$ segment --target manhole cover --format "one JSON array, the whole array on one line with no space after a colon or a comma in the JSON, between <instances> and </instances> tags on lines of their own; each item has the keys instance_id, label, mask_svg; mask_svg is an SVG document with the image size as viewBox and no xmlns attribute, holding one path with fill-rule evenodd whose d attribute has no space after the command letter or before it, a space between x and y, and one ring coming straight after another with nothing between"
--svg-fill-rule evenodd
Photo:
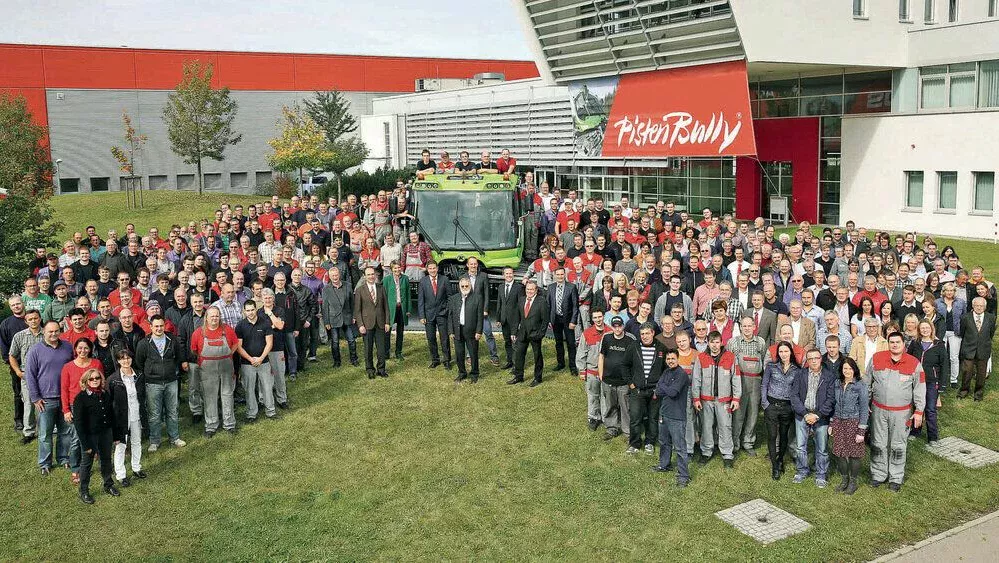
<instances>
[{"instance_id":1,"label":"manhole cover","mask_svg":"<svg viewBox=\"0 0 999 563\"><path fill-rule=\"evenodd\" d=\"M718 517L743 533L764 544L768 544L795 534L803 532L811 528L809 523L761 499L756 499L716 513Z\"/></svg>"},{"instance_id":2,"label":"manhole cover","mask_svg":"<svg viewBox=\"0 0 999 563\"><path fill-rule=\"evenodd\" d=\"M999 462L999 453L968 441L952 436L940 440L932 446L927 446L927 451L944 458L970 468L979 468L991 464Z\"/></svg>"}]
</instances>

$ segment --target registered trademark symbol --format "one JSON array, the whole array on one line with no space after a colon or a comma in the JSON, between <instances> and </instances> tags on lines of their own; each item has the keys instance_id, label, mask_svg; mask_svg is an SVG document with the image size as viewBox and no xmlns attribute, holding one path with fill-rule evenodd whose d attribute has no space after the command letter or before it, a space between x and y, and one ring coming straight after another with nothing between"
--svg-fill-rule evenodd
<instances>
[{"instance_id":1,"label":"registered trademark symbol","mask_svg":"<svg viewBox=\"0 0 999 563\"><path fill-rule=\"evenodd\" d=\"M736 116L738 120L742 118L742 116L741 112L737 112Z\"/></svg>"}]
</instances>

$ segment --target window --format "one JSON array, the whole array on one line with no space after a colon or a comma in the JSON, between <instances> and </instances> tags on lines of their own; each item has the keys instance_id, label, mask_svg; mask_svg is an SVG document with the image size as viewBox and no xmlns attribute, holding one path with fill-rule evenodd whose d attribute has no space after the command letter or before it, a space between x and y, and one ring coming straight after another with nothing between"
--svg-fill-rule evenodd
<instances>
[{"instance_id":1,"label":"window","mask_svg":"<svg viewBox=\"0 0 999 563\"><path fill-rule=\"evenodd\" d=\"M60 193L75 193L79 192L79 186L80 180L77 178L60 178L59 183Z\"/></svg>"},{"instance_id":2,"label":"window","mask_svg":"<svg viewBox=\"0 0 999 563\"><path fill-rule=\"evenodd\" d=\"M957 108L970 108L976 106L977 84L977 63L966 63L925 67L920 68L920 109Z\"/></svg>"},{"instance_id":3,"label":"window","mask_svg":"<svg viewBox=\"0 0 999 563\"><path fill-rule=\"evenodd\" d=\"M911 16L910 11L909 0L899 0L899 22L911 22Z\"/></svg>"},{"instance_id":4,"label":"window","mask_svg":"<svg viewBox=\"0 0 999 563\"><path fill-rule=\"evenodd\" d=\"M906 182L907 186L906 193L905 207L915 209L921 209L923 205L923 193L924 173L921 171L906 171Z\"/></svg>"},{"instance_id":5,"label":"window","mask_svg":"<svg viewBox=\"0 0 999 563\"><path fill-rule=\"evenodd\" d=\"M853 0L853 18L867 18L866 7L866 0Z\"/></svg>"},{"instance_id":6,"label":"window","mask_svg":"<svg viewBox=\"0 0 999 563\"><path fill-rule=\"evenodd\" d=\"M203 177L203 183L204 189L209 190L221 190L221 173L206 173Z\"/></svg>"},{"instance_id":7,"label":"window","mask_svg":"<svg viewBox=\"0 0 999 563\"><path fill-rule=\"evenodd\" d=\"M949 171L945 172L937 172L938 186L938 191L937 210L952 210L956 209L957 189L957 172Z\"/></svg>"},{"instance_id":8,"label":"window","mask_svg":"<svg viewBox=\"0 0 999 563\"><path fill-rule=\"evenodd\" d=\"M255 186L260 187L270 183L273 179L273 173L270 171L256 171L255 174Z\"/></svg>"},{"instance_id":9,"label":"window","mask_svg":"<svg viewBox=\"0 0 999 563\"><path fill-rule=\"evenodd\" d=\"M948 9L948 23L954 23L958 21L958 0L949 0Z\"/></svg>"},{"instance_id":10,"label":"window","mask_svg":"<svg viewBox=\"0 0 999 563\"><path fill-rule=\"evenodd\" d=\"M247 173L243 172L231 172L230 175L230 188L235 189L248 189L248 177Z\"/></svg>"},{"instance_id":11,"label":"window","mask_svg":"<svg viewBox=\"0 0 999 563\"><path fill-rule=\"evenodd\" d=\"M150 190L163 190L169 188L168 181L168 177L165 175L150 175L148 178L148 186Z\"/></svg>"},{"instance_id":12,"label":"window","mask_svg":"<svg viewBox=\"0 0 999 563\"><path fill-rule=\"evenodd\" d=\"M986 61L979 64L979 94L978 103L979 107L999 107L999 60Z\"/></svg>"},{"instance_id":13,"label":"window","mask_svg":"<svg viewBox=\"0 0 999 563\"><path fill-rule=\"evenodd\" d=\"M973 211L992 212L994 204L994 172L974 172L974 191L973 198L974 204Z\"/></svg>"},{"instance_id":14,"label":"window","mask_svg":"<svg viewBox=\"0 0 999 563\"><path fill-rule=\"evenodd\" d=\"M925 0L924 9L924 23L929 24L935 23L935 0Z\"/></svg>"},{"instance_id":15,"label":"window","mask_svg":"<svg viewBox=\"0 0 999 563\"><path fill-rule=\"evenodd\" d=\"M104 192L109 191L109 183L110 179L106 177L100 178L90 178L90 182L91 192Z\"/></svg>"},{"instance_id":16,"label":"window","mask_svg":"<svg viewBox=\"0 0 999 563\"><path fill-rule=\"evenodd\" d=\"M997 0L989 0L988 9L988 17L996 17L997 13Z\"/></svg>"},{"instance_id":17,"label":"window","mask_svg":"<svg viewBox=\"0 0 999 563\"><path fill-rule=\"evenodd\" d=\"M194 190L197 188L195 174L179 174L176 176L177 186L178 190Z\"/></svg>"}]
</instances>

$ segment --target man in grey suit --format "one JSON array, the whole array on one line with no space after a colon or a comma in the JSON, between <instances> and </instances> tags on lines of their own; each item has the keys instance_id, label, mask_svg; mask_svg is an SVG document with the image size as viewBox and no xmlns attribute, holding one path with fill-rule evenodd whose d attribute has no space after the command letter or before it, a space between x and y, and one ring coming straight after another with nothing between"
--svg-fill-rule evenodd
<instances>
[{"instance_id":1,"label":"man in grey suit","mask_svg":"<svg viewBox=\"0 0 999 563\"><path fill-rule=\"evenodd\" d=\"M524 294L524 285L515 280L513 267L506 267L503 272L504 282L498 289L498 303L496 320L501 326L505 351L505 363L501 369L511 369L513 365L513 342L512 337L517 327L511 323L514 315L513 309L517 307L519 300Z\"/></svg>"},{"instance_id":2,"label":"man in grey suit","mask_svg":"<svg viewBox=\"0 0 999 563\"><path fill-rule=\"evenodd\" d=\"M449 315L450 332L454 342L458 374L454 381L458 383L470 375L472 383L477 383L479 375L479 359L478 340L482 335L484 320L484 306L478 295L472 292L469 279L464 277L458 281L459 293L450 297L448 309ZM466 349L471 360L470 370L466 372L466 365L462 359L465 355Z\"/></svg>"},{"instance_id":3,"label":"man in grey suit","mask_svg":"<svg viewBox=\"0 0 999 563\"><path fill-rule=\"evenodd\" d=\"M441 357L438 346L438 335L440 342L440 350L443 354L444 369L451 370L451 354L449 336L448 309L448 302L451 292L447 278L439 273L438 263L431 261L426 264L426 274L420 281L418 285L418 298L417 315L424 327L431 360L428 368L432 369L441 365Z\"/></svg>"},{"instance_id":4,"label":"man in grey suit","mask_svg":"<svg viewBox=\"0 0 999 563\"><path fill-rule=\"evenodd\" d=\"M777 317L775 313L764 306L765 300L763 293L757 290L752 292L751 297L751 308L746 309L743 316L753 319L756 326L756 335L762 338L768 347L774 343L776 337L777 323Z\"/></svg>"},{"instance_id":5,"label":"man in grey suit","mask_svg":"<svg viewBox=\"0 0 999 563\"><path fill-rule=\"evenodd\" d=\"M961 385L958 397L965 398L971 390L971 382L974 377L974 401L982 401L989 360L991 356L991 345L996 329L996 316L986 311L986 300L981 297L975 297L972 301L972 310L961 317L959 335L961 339L960 351L961 367Z\"/></svg>"}]
</instances>

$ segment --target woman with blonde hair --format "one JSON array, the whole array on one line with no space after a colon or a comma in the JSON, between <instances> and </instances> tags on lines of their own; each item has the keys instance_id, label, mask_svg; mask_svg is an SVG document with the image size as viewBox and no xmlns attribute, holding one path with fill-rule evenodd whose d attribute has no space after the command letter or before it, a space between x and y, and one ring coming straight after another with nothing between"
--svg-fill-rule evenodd
<instances>
[{"instance_id":1,"label":"woman with blonde hair","mask_svg":"<svg viewBox=\"0 0 999 563\"><path fill-rule=\"evenodd\" d=\"M919 318L913 313L909 313L902 319L902 332L905 343L907 347L914 341L919 339L918 327L919 323Z\"/></svg>"},{"instance_id":2,"label":"woman with blonde hair","mask_svg":"<svg viewBox=\"0 0 999 563\"><path fill-rule=\"evenodd\" d=\"M94 500L89 491L89 486L94 458L99 456L104 490L110 496L121 495L114 484L112 467L113 425L113 416L111 400L106 391L105 380L101 370L92 368L85 371L80 378L79 385L81 391L76 397L73 403L73 421L83 454L80 471L79 497L86 504L93 504Z\"/></svg>"},{"instance_id":3,"label":"woman with blonde hair","mask_svg":"<svg viewBox=\"0 0 999 563\"><path fill-rule=\"evenodd\" d=\"M920 360L925 375L926 391L926 400L924 410L925 425L927 432L927 441L931 444L939 439L937 422L938 408L940 407L939 392L946 385L949 378L950 362L945 344L938 336L933 322L923 319L917 323L918 338L908 345L907 352ZM921 437L921 428L915 428L910 429L910 436Z\"/></svg>"}]
</instances>

